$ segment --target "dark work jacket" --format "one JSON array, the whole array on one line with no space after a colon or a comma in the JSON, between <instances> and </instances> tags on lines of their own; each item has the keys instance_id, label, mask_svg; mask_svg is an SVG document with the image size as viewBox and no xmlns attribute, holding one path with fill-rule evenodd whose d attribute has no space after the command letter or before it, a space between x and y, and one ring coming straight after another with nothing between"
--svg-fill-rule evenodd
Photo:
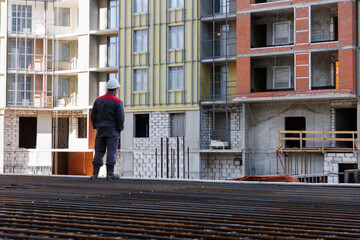
<instances>
[{"instance_id":1,"label":"dark work jacket","mask_svg":"<svg viewBox=\"0 0 360 240\"><path fill-rule=\"evenodd\" d=\"M91 114L91 118L92 124L94 129L97 129L97 136L101 137L104 136L120 136L120 132L124 129L124 110L123 103L120 99L116 97L114 93L107 92L105 95L101 96L95 100L92 110Z\"/></svg>"}]
</instances>

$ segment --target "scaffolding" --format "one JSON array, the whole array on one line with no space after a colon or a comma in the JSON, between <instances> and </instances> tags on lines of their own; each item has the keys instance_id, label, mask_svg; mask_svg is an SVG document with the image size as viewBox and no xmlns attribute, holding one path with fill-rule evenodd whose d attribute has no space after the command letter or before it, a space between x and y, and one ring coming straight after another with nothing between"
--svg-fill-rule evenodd
<instances>
[{"instance_id":1,"label":"scaffolding","mask_svg":"<svg viewBox=\"0 0 360 240\"><path fill-rule=\"evenodd\" d=\"M200 88L200 117L201 149L240 149L241 147L237 137L233 137L240 132L241 105L232 102L232 95L236 89L236 69L235 65L236 61L236 1L232 0L201 0L201 56L202 66Z\"/></svg>"},{"instance_id":2,"label":"scaffolding","mask_svg":"<svg viewBox=\"0 0 360 240\"><path fill-rule=\"evenodd\" d=\"M8 53L8 100L7 105L10 107L28 107L49 108L53 107L53 85L55 64L54 57L55 48L54 25L54 19L50 18L48 12L54 5L54 1L29 1L13 0L8 2L8 23L7 30L9 48ZM37 14L43 11L43 15Z\"/></svg>"}]
</instances>

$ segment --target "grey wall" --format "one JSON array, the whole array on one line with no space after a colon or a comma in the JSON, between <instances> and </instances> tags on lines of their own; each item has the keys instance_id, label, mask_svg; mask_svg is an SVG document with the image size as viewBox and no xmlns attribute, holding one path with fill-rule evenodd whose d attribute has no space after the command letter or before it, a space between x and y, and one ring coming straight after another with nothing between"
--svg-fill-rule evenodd
<instances>
[{"instance_id":1,"label":"grey wall","mask_svg":"<svg viewBox=\"0 0 360 240\"><path fill-rule=\"evenodd\" d=\"M276 154L268 151L277 148L279 144L278 137L278 130L285 130L285 117L306 117L306 130L331 131L330 114L330 102L324 102L315 103L307 102L285 102L283 103L266 103L248 104L248 107L245 107L246 115L246 128L247 130L245 138L245 160L247 164L246 175L272 175L276 174ZM323 173L323 155L308 154L308 159L312 159L312 173ZM307 147L317 146L320 142L307 142Z\"/></svg>"},{"instance_id":2,"label":"grey wall","mask_svg":"<svg viewBox=\"0 0 360 240\"><path fill-rule=\"evenodd\" d=\"M254 80L253 78L253 74L254 68L267 68L267 77L266 82L267 89L273 89L273 81L274 75L273 77L274 72L273 69L276 63L276 66L290 66L291 75L290 76L291 87L295 86L294 85L294 59L293 55L289 56L281 56L266 58L261 59L257 58L256 59L252 59L251 63L252 79L252 85Z\"/></svg>"},{"instance_id":3,"label":"grey wall","mask_svg":"<svg viewBox=\"0 0 360 240\"><path fill-rule=\"evenodd\" d=\"M334 64L337 59L338 59L337 52L314 52L316 53L311 53L311 83L312 87L334 86L334 73L335 69Z\"/></svg>"},{"instance_id":4,"label":"grey wall","mask_svg":"<svg viewBox=\"0 0 360 240\"><path fill-rule=\"evenodd\" d=\"M329 8L326 8L322 9L315 9L311 11L311 41L319 41L330 40L330 20L331 22L330 10Z\"/></svg>"},{"instance_id":5,"label":"grey wall","mask_svg":"<svg viewBox=\"0 0 360 240\"><path fill-rule=\"evenodd\" d=\"M294 27L294 15L292 14L281 14L277 15L274 15L258 17L254 17L251 19L251 23L252 27L255 25L259 25L266 24L267 26L267 34L266 32L267 43L266 41L267 46L272 45L273 45L273 24L279 22L291 21L290 22L290 42L293 43L294 41L294 35L293 31ZM252 40L253 38L253 29L252 31Z\"/></svg>"}]
</instances>

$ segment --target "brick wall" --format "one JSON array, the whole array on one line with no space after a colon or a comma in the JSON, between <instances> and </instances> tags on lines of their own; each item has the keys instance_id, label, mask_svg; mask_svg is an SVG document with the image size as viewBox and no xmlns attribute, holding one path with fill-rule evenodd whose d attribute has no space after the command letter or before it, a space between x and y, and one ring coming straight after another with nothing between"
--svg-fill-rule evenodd
<instances>
[{"instance_id":1,"label":"brick wall","mask_svg":"<svg viewBox=\"0 0 360 240\"><path fill-rule=\"evenodd\" d=\"M5 110L4 127L4 172L7 173L30 174L51 174L51 166L29 166L30 158L36 157L39 152L35 149L27 149L19 148L19 117L36 117L38 112L35 110ZM69 135L77 132L77 117L83 117L82 111L55 111L51 113L53 117L69 117Z\"/></svg>"},{"instance_id":2,"label":"brick wall","mask_svg":"<svg viewBox=\"0 0 360 240\"><path fill-rule=\"evenodd\" d=\"M241 154L227 153L204 153L201 155L202 161L202 171L201 175L202 179L218 180L231 179L236 178L243 177L243 169L242 158Z\"/></svg>"},{"instance_id":3,"label":"brick wall","mask_svg":"<svg viewBox=\"0 0 360 240\"><path fill-rule=\"evenodd\" d=\"M325 153L324 156L324 173L328 175L328 183L338 183L339 181L339 176L338 174L339 170L339 163L347 163L356 164L357 162L357 157L355 154L351 153Z\"/></svg>"},{"instance_id":4,"label":"brick wall","mask_svg":"<svg viewBox=\"0 0 360 240\"><path fill-rule=\"evenodd\" d=\"M170 137L171 125L170 114L166 112L153 112L149 114L149 138L133 138L133 156L134 162L133 177L156 177L155 166L155 148L157 148L158 153L157 158L158 162L157 166L158 170L158 178L161 174L160 171L161 167L160 160L161 156L160 152L161 144L161 137L163 137L163 163L164 175L166 175L166 149L166 138L169 137L169 162L171 158L171 149L175 150L175 158L174 163L177 162L177 155L176 151L177 147L177 141L176 137ZM183 160L182 162L183 156L182 151L183 147L182 138L179 138L180 160L180 171L182 172ZM176 163L173 171L177 172Z\"/></svg>"}]
</instances>

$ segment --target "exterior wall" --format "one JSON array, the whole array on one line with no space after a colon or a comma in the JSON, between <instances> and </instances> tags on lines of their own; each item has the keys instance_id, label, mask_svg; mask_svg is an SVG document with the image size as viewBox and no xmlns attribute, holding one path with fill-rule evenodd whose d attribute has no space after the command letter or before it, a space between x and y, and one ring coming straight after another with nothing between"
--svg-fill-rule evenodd
<instances>
[{"instance_id":1,"label":"exterior wall","mask_svg":"<svg viewBox=\"0 0 360 240\"><path fill-rule=\"evenodd\" d=\"M159 111L175 109L180 110L186 108L190 110L198 110L197 99L199 89L200 65L199 60L200 56L199 41L200 37L199 12L200 1L185 0L183 8L176 8L168 10L168 5L159 0L149 1L147 12L133 14L134 11L133 4L125 0L120 0L120 33L119 37L120 45L120 69L119 76L121 88L120 94L120 98L124 101L127 111ZM184 90L179 89L175 95L175 91L169 89L168 77L169 73L169 67L184 67ZM184 26L184 39L179 40L184 42L184 47L179 49L168 51L169 46L168 42L169 30L173 26ZM148 34L147 51L134 54L133 41L134 43L134 30L147 30ZM147 69L147 90L134 93L133 78L133 73L135 69Z\"/></svg>"},{"instance_id":2,"label":"exterior wall","mask_svg":"<svg viewBox=\"0 0 360 240\"><path fill-rule=\"evenodd\" d=\"M0 3L0 173L3 173L4 150L4 120L6 101L6 9L7 11L6 6L5 0L1 0Z\"/></svg>"},{"instance_id":3,"label":"exterior wall","mask_svg":"<svg viewBox=\"0 0 360 240\"><path fill-rule=\"evenodd\" d=\"M149 112L149 137L145 138L135 138L133 130L134 128L134 114L126 114L126 128L122 134L122 148L120 156L120 166L119 168L121 176L142 177L156 177L155 161L155 150L157 147L157 177L161 177L161 138L163 138L163 177L167 176L166 168L167 163L169 166L169 177L177 178L177 137L170 137L171 126L170 113L168 112ZM194 125L195 129L191 135L186 129L185 136L185 148L189 147L191 151L199 149L197 145L192 144L192 138L198 138L196 132L199 132L198 126ZM179 166L180 178L183 178L183 139L179 137ZM199 169L195 169L195 174L193 165L195 161L198 161L196 154L190 153L190 177L194 178ZM194 124L193 119L188 119L187 115L199 113L196 111L185 111L185 125L190 125ZM169 138L169 156L168 154L169 163L166 162L166 138ZM188 175L188 162L187 155L185 155L186 159L185 167L186 171L186 178ZM171 149L173 149L174 160L171 163ZM173 172L170 171L172 165Z\"/></svg>"},{"instance_id":4,"label":"exterior wall","mask_svg":"<svg viewBox=\"0 0 360 240\"><path fill-rule=\"evenodd\" d=\"M202 161L202 170L201 177L202 179L219 180L239 178L244 176L242 160L242 156L241 153L237 154L231 153L217 153L201 153Z\"/></svg>"},{"instance_id":5,"label":"exterior wall","mask_svg":"<svg viewBox=\"0 0 360 240\"><path fill-rule=\"evenodd\" d=\"M248 164L247 175L273 175L277 173L276 168L276 153L268 151L277 149L280 143L278 140L278 130L285 130L285 117L305 117L306 123L306 130L313 131L331 131L331 106L330 101L317 102L319 103L305 102L291 102L269 103L258 103L250 104L246 111L246 133L245 137L246 141L246 157L244 161ZM309 174L323 173L323 155L308 154L307 157L312 167L306 172ZM314 147L319 143L313 142L307 142L307 147ZM299 174L301 171L295 171L295 166L292 174ZM296 156L292 156L291 161L295 161ZM328 147L332 146L329 143Z\"/></svg>"},{"instance_id":6,"label":"exterior wall","mask_svg":"<svg viewBox=\"0 0 360 240\"><path fill-rule=\"evenodd\" d=\"M255 102L257 98L285 97L304 98L310 97L310 95L322 98L340 98L340 94L354 99L356 91L355 61L354 38L355 34L354 1L338 1L331 6L337 6L338 14L338 40L320 43L312 43L310 38L311 30L309 27L311 9L320 6L326 7L323 5L318 5L313 1L305 1L295 0L284 2L269 2L265 4L251 4L245 1L238 1L237 28L238 28L237 43L237 51L238 55L237 62L237 93L233 96L242 101L249 99ZM249 57L275 56L283 53L294 55L295 59L295 91L279 91L251 93L251 74L246 70L249 63ZM251 15L256 13L258 15L277 8L281 11L285 9L290 11L294 11L295 41L294 45L288 45L275 47L255 48L250 48L251 37L250 26L249 28ZM319 51L338 51L339 60L339 81L338 88L333 89L311 90L311 53Z\"/></svg>"},{"instance_id":7,"label":"exterior wall","mask_svg":"<svg viewBox=\"0 0 360 240\"><path fill-rule=\"evenodd\" d=\"M351 153L326 153L324 156L324 173L328 175L328 183L339 183L339 174L338 176L339 168L339 163L348 163L357 164L358 162L357 157L355 154Z\"/></svg>"},{"instance_id":8,"label":"exterior wall","mask_svg":"<svg viewBox=\"0 0 360 240\"><path fill-rule=\"evenodd\" d=\"M52 138L53 136L51 124L52 118L61 117L65 117L69 118L69 149L60 149L64 152L88 152L87 147L87 139L79 139L77 136L77 122L79 117L84 117L82 111L72 111L56 112L48 111L26 110L5 110L5 133L4 142L5 146L4 151L4 169L5 173L47 174L51 174L52 168L52 152L57 152L52 146ZM19 117L37 117L37 144L35 149L31 149L19 148Z\"/></svg>"}]
</instances>

